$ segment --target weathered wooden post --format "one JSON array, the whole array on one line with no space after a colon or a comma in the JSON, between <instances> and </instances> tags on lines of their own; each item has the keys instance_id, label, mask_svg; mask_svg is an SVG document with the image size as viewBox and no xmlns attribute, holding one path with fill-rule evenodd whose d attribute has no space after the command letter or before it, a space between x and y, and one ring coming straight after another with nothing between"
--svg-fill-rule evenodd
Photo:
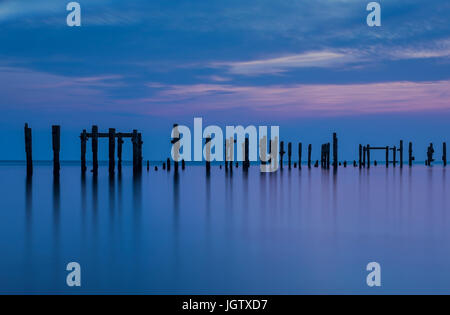
<instances>
[{"instance_id":1,"label":"weathered wooden post","mask_svg":"<svg viewBox=\"0 0 450 315\"><path fill-rule=\"evenodd\" d=\"M400 140L400 146L399 151L400 159L399 164L400 162L400 168L403 168L403 149L404 151L403 144L403 140Z\"/></svg>"},{"instance_id":2,"label":"weathered wooden post","mask_svg":"<svg viewBox=\"0 0 450 315\"><path fill-rule=\"evenodd\" d=\"M413 146L412 142L409 142L409 166L411 167L413 163L414 158L413 155Z\"/></svg>"},{"instance_id":3,"label":"weathered wooden post","mask_svg":"<svg viewBox=\"0 0 450 315\"><path fill-rule=\"evenodd\" d=\"M186 160L182 159L182 170L185 170L185 161Z\"/></svg>"},{"instance_id":4,"label":"weathered wooden post","mask_svg":"<svg viewBox=\"0 0 450 315\"><path fill-rule=\"evenodd\" d=\"M446 142L444 142L443 145L443 155L442 157L444 168L447 164L447 155L446 146Z\"/></svg>"},{"instance_id":5,"label":"weathered wooden post","mask_svg":"<svg viewBox=\"0 0 450 315\"><path fill-rule=\"evenodd\" d=\"M31 176L33 173L32 151L32 132L31 128L28 127L28 123L26 123L24 128L25 144L26 159L27 171L27 176Z\"/></svg>"},{"instance_id":6,"label":"weathered wooden post","mask_svg":"<svg viewBox=\"0 0 450 315\"><path fill-rule=\"evenodd\" d=\"M393 151L393 166L396 167L397 160L396 159L397 148L398 147L394 146Z\"/></svg>"},{"instance_id":7,"label":"weathered wooden post","mask_svg":"<svg viewBox=\"0 0 450 315\"><path fill-rule=\"evenodd\" d=\"M110 175L114 175L115 169L115 133L116 133L114 128L110 128L108 133L109 145L109 173Z\"/></svg>"},{"instance_id":8,"label":"weathered wooden post","mask_svg":"<svg viewBox=\"0 0 450 315\"><path fill-rule=\"evenodd\" d=\"M431 163L434 162L433 155L435 151L434 150L433 145L431 142L429 148L428 146L427 155L427 165L430 166L431 166Z\"/></svg>"},{"instance_id":9,"label":"weathered wooden post","mask_svg":"<svg viewBox=\"0 0 450 315\"><path fill-rule=\"evenodd\" d=\"M142 134L140 133L138 133L138 143L137 148L138 146L138 168L139 172L142 172L143 164L143 155L142 146L143 148Z\"/></svg>"},{"instance_id":10,"label":"weathered wooden post","mask_svg":"<svg viewBox=\"0 0 450 315\"><path fill-rule=\"evenodd\" d=\"M92 126L92 133L91 137L92 137L92 147L93 165L93 169L92 171L94 175L97 175L98 173L98 126L94 126L96 125Z\"/></svg>"},{"instance_id":11,"label":"weathered wooden post","mask_svg":"<svg viewBox=\"0 0 450 315\"><path fill-rule=\"evenodd\" d=\"M288 144L288 168L291 169L292 153L292 144L290 141Z\"/></svg>"},{"instance_id":12,"label":"weathered wooden post","mask_svg":"<svg viewBox=\"0 0 450 315\"><path fill-rule=\"evenodd\" d=\"M329 169L330 167L330 163L331 145L332 144L328 143L326 145L326 168ZM338 162L336 159L336 166Z\"/></svg>"},{"instance_id":13,"label":"weathered wooden post","mask_svg":"<svg viewBox=\"0 0 450 315\"><path fill-rule=\"evenodd\" d=\"M336 168L338 167L338 143L337 134L335 133L333 133L333 167Z\"/></svg>"},{"instance_id":14,"label":"weathered wooden post","mask_svg":"<svg viewBox=\"0 0 450 315\"><path fill-rule=\"evenodd\" d=\"M178 160L179 156L179 151L180 147L177 143L181 140L178 128L178 124L174 124L173 127L173 128L175 131L175 136L171 141L172 144L175 149L174 164L174 168L175 172L178 172L178 168L179 164Z\"/></svg>"},{"instance_id":15,"label":"weathered wooden post","mask_svg":"<svg viewBox=\"0 0 450 315\"><path fill-rule=\"evenodd\" d=\"M247 137L245 138L244 151L244 158L243 169L247 171L250 165L249 154L249 138Z\"/></svg>"},{"instance_id":16,"label":"weathered wooden post","mask_svg":"<svg viewBox=\"0 0 450 315\"><path fill-rule=\"evenodd\" d=\"M133 130L131 139L133 148L133 172L136 173L138 169L138 141L137 130Z\"/></svg>"},{"instance_id":17,"label":"weathered wooden post","mask_svg":"<svg viewBox=\"0 0 450 315\"><path fill-rule=\"evenodd\" d=\"M385 156L386 162L385 160L387 169L389 166L389 148L387 145L385 150L387 151L385 152L386 158Z\"/></svg>"},{"instance_id":18,"label":"weathered wooden post","mask_svg":"<svg viewBox=\"0 0 450 315\"><path fill-rule=\"evenodd\" d=\"M54 176L59 176L60 168L60 127L61 126L56 125L52 126L52 138L53 158L53 172Z\"/></svg>"},{"instance_id":19,"label":"weathered wooden post","mask_svg":"<svg viewBox=\"0 0 450 315\"><path fill-rule=\"evenodd\" d=\"M87 169L86 162L86 157L87 139L87 133L85 129L84 129L80 136L81 142L81 168L82 174L86 174L85 173Z\"/></svg>"},{"instance_id":20,"label":"weathered wooden post","mask_svg":"<svg viewBox=\"0 0 450 315\"><path fill-rule=\"evenodd\" d=\"M364 146L363 149L363 166L366 167L366 155L367 149L366 151L366 146Z\"/></svg>"},{"instance_id":21,"label":"weathered wooden post","mask_svg":"<svg viewBox=\"0 0 450 315\"><path fill-rule=\"evenodd\" d=\"M367 157L367 166L369 169L371 165L370 154L370 146L368 143L366 147Z\"/></svg>"},{"instance_id":22,"label":"weathered wooden post","mask_svg":"<svg viewBox=\"0 0 450 315\"><path fill-rule=\"evenodd\" d=\"M229 143L229 139L225 139L224 150L224 157L225 171L228 172L228 155L227 148L230 144Z\"/></svg>"},{"instance_id":23,"label":"weathered wooden post","mask_svg":"<svg viewBox=\"0 0 450 315\"><path fill-rule=\"evenodd\" d=\"M149 172L150 168L150 163L148 159L147 161L147 172Z\"/></svg>"},{"instance_id":24,"label":"weathered wooden post","mask_svg":"<svg viewBox=\"0 0 450 315\"><path fill-rule=\"evenodd\" d=\"M325 147L324 149L325 145L323 143L321 146L321 157L320 161L321 163L321 167L324 168L325 166Z\"/></svg>"},{"instance_id":25,"label":"weathered wooden post","mask_svg":"<svg viewBox=\"0 0 450 315\"><path fill-rule=\"evenodd\" d=\"M122 149L124 141L122 135L119 133L117 140L117 149L118 167L118 172L121 173L122 167Z\"/></svg>"},{"instance_id":26,"label":"weathered wooden post","mask_svg":"<svg viewBox=\"0 0 450 315\"><path fill-rule=\"evenodd\" d=\"M308 168L311 168L311 158L312 150L312 146L310 143L308 146Z\"/></svg>"},{"instance_id":27,"label":"weathered wooden post","mask_svg":"<svg viewBox=\"0 0 450 315\"><path fill-rule=\"evenodd\" d=\"M359 146L359 168L363 167L362 166L362 155L363 151L361 143Z\"/></svg>"},{"instance_id":28,"label":"weathered wooden post","mask_svg":"<svg viewBox=\"0 0 450 315\"><path fill-rule=\"evenodd\" d=\"M347 166L347 161L346 162L345 160L343 165L345 169Z\"/></svg>"},{"instance_id":29,"label":"weathered wooden post","mask_svg":"<svg viewBox=\"0 0 450 315\"><path fill-rule=\"evenodd\" d=\"M171 169L171 163L170 158L167 158L166 162L167 170L168 171L172 170Z\"/></svg>"},{"instance_id":30,"label":"weathered wooden post","mask_svg":"<svg viewBox=\"0 0 450 315\"><path fill-rule=\"evenodd\" d=\"M298 145L298 154L299 158L298 162L299 170L301 169L302 161L302 144L301 141Z\"/></svg>"},{"instance_id":31,"label":"weathered wooden post","mask_svg":"<svg viewBox=\"0 0 450 315\"><path fill-rule=\"evenodd\" d=\"M206 159L206 170L209 174L211 167L211 136L207 136L205 141Z\"/></svg>"},{"instance_id":32,"label":"weathered wooden post","mask_svg":"<svg viewBox=\"0 0 450 315\"><path fill-rule=\"evenodd\" d=\"M283 157L286 152L284 150L284 141L281 141L280 144L280 153L279 151L280 159L280 166L282 170L283 168Z\"/></svg>"}]
</instances>

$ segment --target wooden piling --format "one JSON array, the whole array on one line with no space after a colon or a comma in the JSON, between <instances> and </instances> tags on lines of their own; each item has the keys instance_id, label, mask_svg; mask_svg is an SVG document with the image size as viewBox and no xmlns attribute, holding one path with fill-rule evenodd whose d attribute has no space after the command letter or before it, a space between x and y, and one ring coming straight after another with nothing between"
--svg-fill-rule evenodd
<instances>
[{"instance_id":1,"label":"wooden piling","mask_svg":"<svg viewBox=\"0 0 450 315\"><path fill-rule=\"evenodd\" d=\"M93 165L93 169L92 171L94 175L97 175L98 173L98 126L94 126L96 125L92 126L92 133L91 137L92 137L92 147Z\"/></svg>"},{"instance_id":2,"label":"wooden piling","mask_svg":"<svg viewBox=\"0 0 450 315\"><path fill-rule=\"evenodd\" d=\"M167 171L169 171L170 173L171 167L171 161L168 157L166 161Z\"/></svg>"},{"instance_id":3,"label":"wooden piling","mask_svg":"<svg viewBox=\"0 0 450 315\"><path fill-rule=\"evenodd\" d=\"M299 170L301 169L302 161L302 144L301 141L298 145L298 155L299 157L298 162Z\"/></svg>"},{"instance_id":4,"label":"wooden piling","mask_svg":"<svg viewBox=\"0 0 450 315\"><path fill-rule=\"evenodd\" d=\"M385 160L386 166L387 169L389 166L389 148L387 145L386 147L385 151L386 150L385 154L386 156L385 155L386 162Z\"/></svg>"},{"instance_id":5,"label":"wooden piling","mask_svg":"<svg viewBox=\"0 0 450 315\"><path fill-rule=\"evenodd\" d=\"M411 167L413 163L414 158L413 155L413 146L412 142L409 142L409 151L408 149L409 156L408 161L409 159L409 166Z\"/></svg>"},{"instance_id":6,"label":"wooden piling","mask_svg":"<svg viewBox=\"0 0 450 315\"><path fill-rule=\"evenodd\" d=\"M292 153L292 144L290 141L288 144L288 168L291 169Z\"/></svg>"},{"instance_id":7,"label":"wooden piling","mask_svg":"<svg viewBox=\"0 0 450 315\"><path fill-rule=\"evenodd\" d=\"M143 148L142 134L140 133L139 132L137 136L138 142L137 146L138 152L138 171L141 172L142 172L143 162L143 155L142 146Z\"/></svg>"},{"instance_id":8,"label":"wooden piling","mask_svg":"<svg viewBox=\"0 0 450 315\"><path fill-rule=\"evenodd\" d=\"M179 152L177 152L176 160L174 160L174 168L175 172L178 172L178 165L179 167L178 156ZM171 140L172 144L176 144L181 139L179 133L177 134L179 135ZM174 130L176 127L178 132L178 125L178 124L174 124L173 126Z\"/></svg>"},{"instance_id":9,"label":"wooden piling","mask_svg":"<svg viewBox=\"0 0 450 315\"><path fill-rule=\"evenodd\" d=\"M250 166L249 153L249 138L247 137L245 138L244 151L244 158L243 169L247 171Z\"/></svg>"},{"instance_id":10,"label":"wooden piling","mask_svg":"<svg viewBox=\"0 0 450 315\"><path fill-rule=\"evenodd\" d=\"M122 167L122 149L124 141L122 136L119 133L117 140L117 149L118 167L118 172L121 173Z\"/></svg>"},{"instance_id":11,"label":"wooden piling","mask_svg":"<svg viewBox=\"0 0 450 315\"><path fill-rule=\"evenodd\" d=\"M446 167L447 163L447 157L446 142L444 142L443 145L443 154L442 158L444 167Z\"/></svg>"},{"instance_id":12,"label":"wooden piling","mask_svg":"<svg viewBox=\"0 0 450 315\"><path fill-rule=\"evenodd\" d=\"M132 141L133 151L133 171L135 174L138 170L138 141L137 130L133 130L131 141Z\"/></svg>"},{"instance_id":13,"label":"wooden piling","mask_svg":"<svg viewBox=\"0 0 450 315\"><path fill-rule=\"evenodd\" d=\"M367 159L367 168L370 168L371 164L370 153L370 146L368 143L366 147Z\"/></svg>"},{"instance_id":14,"label":"wooden piling","mask_svg":"<svg viewBox=\"0 0 450 315\"><path fill-rule=\"evenodd\" d=\"M359 146L359 168L363 167L362 166L362 155L363 151L361 143Z\"/></svg>"},{"instance_id":15,"label":"wooden piling","mask_svg":"<svg viewBox=\"0 0 450 315\"><path fill-rule=\"evenodd\" d=\"M283 168L283 157L286 152L284 150L284 141L281 141L280 144L280 153L279 151L280 159L280 166L282 170Z\"/></svg>"},{"instance_id":16,"label":"wooden piling","mask_svg":"<svg viewBox=\"0 0 450 315\"><path fill-rule=\"evenodd\" d=\"M399 162L400 164L400 168L403 168L403 152L404 154L403 150L404 152L403 144L403 140L400 140L400 145L399 152L400 158Z\"/></svg>"},{"instance_id":17,"label":"wooden piling","mask_svg":"<svg viewBox=\"0 0 450 315\"><path fill-rule=\"evenodd\" d=\"M311 168L311 160L312 150L312 146L310 143L308 146L308 168Z\"/></svg>"},{"instance_id":18,"label":"wooden piling","mask_svg":"<svg viewBox=\"0 0 450 315\"><path fill-rule=\"evenodd\" d=\"M149 172L150 168L150 163L148 159L147 161L147 172Z\"/></svg>"},{"instance_id":19,"label":"wooden piling","mask_svg":"<svg viewBox=\"0 0 450 315\"><path fill-rule=\"evenodd\" d=\"M330 167L330 161L331 149L331 145L332 144L328 143L326 145L326 168L329 169ZM336 156L336 168L337 166L337 162L338 164L337 158ZM337 143L336 145L336 151L333 152L336 152L337 150Z\"/></svg>"},{"instance_id":20,"label":"wooden piling","mask_svg":"<svg viewBox=\"0 0 450 315\"><path fill-rule=\"evenodd\" d=\"M85 129L84 129L80 136L81 144L81 168L82 174L85 174L87 169L86 160L87 137L87 133Z\"/></svg>"},{"instance_id":21,"label":"wooden piling","mask_svg":"<svg viewBox=\"0 0 450 315\"><path fill-rule=\"evenodd\" d=\"M53 172L54 176L59 176L60 168L60 126L55 125L53 126L52 127L52 138L53 158Z\"/></svg>"},{"instance_id":22,"label":"wooden piling","mask_svg":"<svg viewBox=\"0 0 450 315\"><path fill-rule=\"evenodd\" d=\"M338 143L337 134L335 133L333 133L333 167L336 168L337 168L338 164Z\"/></svg>"},{"instance_id":23,"label":"wooden piling","mask_svg":"<svg viewBox=\"0 0 450 315\"><path fill-rule=\"evenodd\" d=\"M114 175L115 169L115 135L116 133L114 128L110 128L108 133L109 145L109 173L110 175Z\"/></svg>"},{"instance_id":24,"label":"wooden piling","mask_svg":"<svg viewBox=\"0 0 450 315\"><path fill-rule=\"evenodd\" d=\"M396 159L397 148L398 147L394 146L393 151L393 166L396 167L397 160Z\"/></svg>"},{"instance_id":25,"label":"wooden piling","mask_svg":"<svg viewBox=\"0 0 450 315\"><path fill-rule=\"evenodd\" d=\"M210 156L211 152L211 138L212 137L208 136L205 141L206 157L206 171L209 172L210 172L211 166L211 160ZM245 169L245 166L244 167Z\"/></svg>"},{"instance_id":26,"label":"wooden piling","mask_svg":"<svg viewBox=\"0 0 450 315\"><path fill-rule=\"evenodd\" d=\"M185 161L186 160L182 159L182 170L185 170Z\"/></svg>"},{"instance_id":27,"label":"wooden piling","mask_svg":"<svg viewBox=\"0 0 450 315\"><path fill-rule=\"evenodd\" d=\"M27 123L26 123L24 128L25 144L26 159L27 171L27 176L31 176L33 174L33 170L32 151L32 132L31 128L29 128Z\"/></svg>"},{"instance_id":28,"label":"wooden piling","mask_svg":"<svg viewBox=\"0 0 450 315\"><path fill-rule=\"evenodd\" d=\"M321 157L320 161L321 163L321 167L324 168L325 166L325 147L324 149L325 145L323 143L321 146Z\"/></svg>"},{"instance_id":29,"label":"wooden piling","mask_svg":"<svg viewBox=\"0 0 450 315\"><path fill-rule=\"evenodd\" d=\"M363 163L362 163L365 168L366 166L366 153L367 151L365 145L363 148Z\"/></svg>"}]
</instances>

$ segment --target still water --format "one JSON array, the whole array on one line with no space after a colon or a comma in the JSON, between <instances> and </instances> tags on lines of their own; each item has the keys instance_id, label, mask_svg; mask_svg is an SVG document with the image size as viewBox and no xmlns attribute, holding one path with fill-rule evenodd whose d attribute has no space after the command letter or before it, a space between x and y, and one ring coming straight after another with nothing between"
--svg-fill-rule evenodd
<instances>
[{"instance_id":1,"label":"still water","mask_svg":"<svg viewBox=\"0 0 450 315\"><path fill-rule=\"evenodd\" d=\"M140 178L133 177L131 167L124 167L121 177L109 178L107 167L101 167L96 181L89 172L83 180L78 166L63 165L59 182L53 180L51 165L35 166L33 179L27 181L23 164L0 165L0 293L134 293L157 294L258 294L361 293L366 294L389 293L450 293L450 242L449 171L438 165L432 168L421 166L398 168L375 167L368 170L353 168L341 168L336 172L318 169L285 170L272 174L261 174L256 166L252 166L246 175L241 168L233 170L232 176L214 165L209 177L202 166L190 166L176 176L173 172L145 170ZM66 264L78 261L82 270L82 288L74 288L66 286ZM369 288L366 283L366 264L374 261L381 264L382 288Z\"/></svg>"}]
</instances>

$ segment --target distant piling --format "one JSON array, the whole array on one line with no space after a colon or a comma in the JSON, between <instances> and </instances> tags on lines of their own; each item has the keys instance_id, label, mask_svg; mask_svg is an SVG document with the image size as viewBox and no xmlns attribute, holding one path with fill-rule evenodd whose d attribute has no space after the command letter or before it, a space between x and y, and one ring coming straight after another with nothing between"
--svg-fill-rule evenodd
<instances>
[{"instance_id":1,"label":"distant piling","mask_svg":"<svg viewBox=\"0 0 450 315\"><path fill-rule=\"evenodd\" d=\"M180 136L178 128L178 124L174 124L173 127L173 129L175 129L178 135L175 136L171 141L171 142L178 151L179 151L179 145L177 145L175 146L180 140L181 139ZM180 152L175 152L176 155L174 161L174 168L175 172L178 172L179 163L178 161L178 157L179 153Z\"/></svg>"},{"instance_id":2,"label":"distant piling","mask_svg":"<svg viewBox=\"0 0 450 315\"><path fill-rule=\"evenodd\" d=\"M390 167L389 166L389 146L386 146L385 151L386 149L385 154L385 158L386 168Z\"/></svg>"},{"instance_id":3,"label":"distant piling","mask_svg":"<svg viewBox=\"0 0 450 315\"><path fill-rule=\"evenodd\" d=\"M299 159L298 160L298 164L299 170L301 169L302 161L302 145L301 141L298 145L298 155Z\"/></svg>"},{"instance_id":4,"label":"distant piling","mask_svg":"<svg viewBox=\"0 0 450 315\"><path fill-rule=\"evenodd\" d=\"M446 142L444 142L443 145L443 152L442 159L444 167L447 166L447 152L446 147L447 149Z\"/></svg>"},{"instance_id":5,"label":"distant piling","mask_svg":"<svg viewBox=\"0 0 450 315\"><path fill-rule=\"evenodd\" d=\"M110 175L114 175L115 171L115 142L116 132L114 128L110 128L108 133L109 145L109 173Z\"/></svg>"},{"instance_id":6,"label":"distant piling","mask_svg":"<svg viewBox=\"0 0 450 315\"><path fill-rule=\"evenodd\" d=\"M397 159L396 160L397 155L396 157L397 152L397 148L398 147L394 146L393 151L393 166L396 167Z\"/></svg>"},{"instance_id":7,"label":"distant piling","mask_svg":"<svg viewBox=\"0 0 450 315\"><path fill-rule=\"evenodd\" d=\"M250 167L249 150L249 138L247 137L245 138L244 149L244 157L243 170L246 171Z\"/></svg>"},{"instance_id":8,"label":"distant piling","mask_svg":"<svg viewBox=\"0 0 450 315\"><path fill-rule=\"evenodd\" d=\"M182 159L182 170L185 170L185 165L186 167L185 161L186 160Z\"/></svg>"},{"instance_id":9,"label":"distant piling","mask_svg":"<svg viewBox=\"0 0 450 315\"><path fill-rule=\"evenodd\" d=\"M32 176L33 172L32 148L32 129L28 127L28 124L26 123L24 128L25 144L26 159L27 171L27 176Z\"/></svg>"},{"instance_id":10,"label":"distant piling","mask_svg":"<svg viewBox=\"0 0 450 315\"><path fill-rule=\"evenodd\" d=\"M98 173L98 126L94 126L96 125L92 126L92 142L91 140L92 147L93 167L92 171L94 175L97 175Z\"/></svg>"},{"instance_id":11,"label":"distant piling","mask_svg":"<svg viewBox=\"0 0 450 315\"><path fill-rule=\"evenodd\" d=\"M122 149L124 141L120 133L117 138L117 149L118 167L118 171L120 175L122 168Z\"/></svg>"},{"instance_id":12,"label":"distant piling","mask_svg":"<svg viewBox=\"0 0 450 315\"><path fill-rule=\"evenodd\" d=\"M359 168L363 167L362 166L362 157L363 149L361 144L359 144Z\"/></svg>"},{"instance_id":13,"label":"distant piling","mask_svg":"<svg viewBox=\"0 0 450 315\"><path fill-rule=\"evenodd\" d=\"M400 168L403 168L403 152L404 154L403 150L404 150L403 144L403 140L400 140L400 146L399 150L400 160L399 159Z\"/></svg>"},{"instance_id":14,"label":"distant piling","mask_svg":"<svg viewBox=\"0 0 450 315\"><path fill-rule=\"evenodd\" d=\"M370 157L371 159L370 152L370 146L368 143L366 147L367 161L367 168L370 168L371 164L371 161Z\"/></svg>"},{"instance_id":15,"label":"distant piling","mask_svg":"<svg viewBox=\"0 0 450 315\"><path fill-rule=\"evenodd\" d=\"M429 166L431 166L432 162L434 162L434 160L433 156L434 152L435 152L433 147L433 143L430 143L430 144L427 150L427 163L425 163Z\"/></svg>"},{"instance_id":16,"label":"distant piling","mask_svg":"<svg viewBox=\"0 0 450 315\"><path fill-rule=\"evenodd\" d=\"M409 156L408 161L410 168L413 164L413 162L415 159L413 156L413 146L412 142L409 142L409 148L408 152Z\"/></svg>"},{"instance_id":17,"label":"distant piling","mask_svg":"<svg viewBox=\"0 0 450 315\"><path fill-rule=\"evenodd\" d=\"M312 146L310 143L308 146L308 168L311 168L311 160L312 150Z\"/></svg>"},{"instance_id":18,"label":"distant piling","mask_svg":"<svg viewBox=\"0 0 450 315\"><path fill-rule=\"evenodd\" d=\"M210 136L208 136L205 141L206 159L206 170L209 174L211 167L211 140L212 140Z\"/></svg>"},{"instance_id":19,"label":"distant piling","mask_svg":"<svg viewBox=\"0 0 450 315\"><path fill-rule=\"evenodd\" d=\"M53 158L53 173L55 177L59 176L60 170L60 126L56 125L52 126L52 138Z\"/></svg>"},{"instance_id":20,"label":"distant piling","mask_svg":"<svg viewBox=\"0 0 450 315\"><path fill-rule=\"evenodd\" d=\"M81 146L81 168L82 174L85 174L87 169L86 160L87 139L88 139L86 130L84 129L82 133L80 134Z\"/></svg>"},{"instance_id":21,"label":"distant piling","mask_svg":"<svg viewBox=\"0 0 450 315\"><path fill-rule=\"evenodd\" d=\"M171 168L171 160L168 158L167 157L166 163L167 171L170 172Z\"/></svg>"},{"instance_id":22,"label":"distant piling","mask_svg":"<svg viewBox=\"0 0 450 315\"><path fill-rule=\"evenodd\" d=\"M284 150L284 141L281 141L280 144L280 153L279 151L280 159L280 166L282 170L283 168L283 159L284 155L286 152Z\"/></svg>"},{"instance_id":23,"label":"distant piling","mask_svg":"<svg viewBox=\"0 0 450 315\"><path fill-rule=\"evenodd\" d=\"M288 168L291 169L292 153L292 144L290 141L288 144Z\"/></svg>"},{"instance_id":24,"label":"distant piling","mask_svg":"<svg viewBox=\"0 0 450 315\"><path fill-rule=\"evenodd\" d=\"M338 167L338 143L337 134L335 133L333 133L333 167L336 168Z\"/></svg>"},{"instance_id":25,"label":"distant piling","mask_svg":"<svg viewBox=\"0 0 450 315\"><path fill-rule=\"evenodd\" d=\"M148 159L147 161L147 172L149 172L150 168L150 163Z\"/></svg>"}]
</instances>

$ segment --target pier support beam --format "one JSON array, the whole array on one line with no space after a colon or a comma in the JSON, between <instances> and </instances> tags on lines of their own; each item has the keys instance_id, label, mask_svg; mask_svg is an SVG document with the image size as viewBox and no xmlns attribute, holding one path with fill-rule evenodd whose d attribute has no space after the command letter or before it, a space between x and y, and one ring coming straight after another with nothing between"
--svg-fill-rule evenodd
<instances>
[{"instance_id":1,"label":"pier support beam","mask_svg":"<svg viewBox=\"0 0 450 315\"><path fill-rule=\"evenodd\" d=\"M55 125L53 126L52 127L52 138L53 158L53 172L54 176L59 176L60 168L60 126Z\"/></svg>"},{"instance_id":2,"label":"pier support beam","mask_svg":"<svg viewBox=\"0 0 450 315\"><path fill-rule=\"evenodd\" d=\"M292 153L292 144L290 141L288 144L288 168L291 169Z\"/></svg>"},{"instance_id":3,"label":"pier support beam","mask_svg":"<svg viewBox=\"0 0 450 315\"><path fill-rule=\"evenodd\" d=\"M281 141L280 144L280 153L279 151L280 159L280 166L282 170L283 168L283 157L286 152L284 150L284 141Z\"/></svg>"},{"instance_id":4,"label":"pier support beam","mask_svg":"<svg viewBox=\"0 0 450 315\"><path fill-rule=\"evenodd\" d=\"M110 128L108 133L109 137L109 173L110 175L114 175L115 171L115 133L116 133L114 128Z\"/></svg>"},{"instance_id":5,"label":"pier support beam","mask_svg":"<svg viewBox=\"0 0 450 315\"><path fill-rule=\"evenodd\" d=\"M400 158L399 162L400 164L400 168L403 168L403 152L404 154L403 140L400 140L400 146L399 150Z\"/></svg>"},{"instance_id":6,"label":"pier support beam","mask_svg":"<svg viewBox=\"0 0 450 315\"><path fill-rule=\"evenodd\" d=\"M367 168L370 168L371 164L370 153L370 146L368 143L366 147L367 157Z\"/></svg>"},{"instance_id":7,"label":"pier support beam","mask_svg":"<svg viewBox=\"0 0 450 315\"><path fill-rule=\"evenodd\" d=\"M443 154L442 158L444 167L447 166L447 152L446 147L447 149L446 142L444 142L443 145Z\"/></svg>"},{"instance_id":8,"label":"pier support beam","mask_svg":"<svg viewBox=\"0 0 450 315\"><path fill-rule=\"evenodd\" d=\"M85 129L84 129L80 136L81 146L81 170L82 174L85 174L87 169L86 161L87 137L87 133Z\"/></svg>"},{"instance_id":9,"label":"pier support beam","mask_svg":"<svg viewBox=\"0 0 450 315\"><path fill-rule=\"evenodd\" d=\"M412 167L413 163L413 162L415 159L413 155L413 146L412 142L409 142L409 166Z\"/></svg>"},{"instance_id":10,"label":"pier support beam","mask_svg":"<svg viewBox=\"0 0 450 315\"><path fill-rule=\"evenodd\" d=\"M211 168L211 136L208 136L205 141L206 160L206 169L207 173L209 173Z\"/></svg>"},{"instance_id":11,"label":"pier support beam","mask_svg":"<svg viewBox=\"0 0 450 315\"><path fill-rule=\"evenodd\" d=\"M32 176L33 172L32 150L32 132L31 128L29 128L27 123L26 123L24 128L25 144L26 159L27 171L27 176Z\"/></svg>"},{"instance_id":12,"label":"pier support beam","mask_svg":"<svg viewBox=\"0 0 450 315\"><path fill-rule=\"evenodd\" d=\"M298 155L299 157L298 162L299 170L301 169L302 161L302 144L301 141L298 145Z\"/></svg>"},{"instance_id":13,"label":"pier support beam","mask_svg":"<svg viewBox=\"0 0 450 315\"><path fill-rule=\"evenodd\" d=\"M312 150L312 146L310 143L308 146L308 168L311 168L311 160Z\"/></svg>"},{"instance_id":14,"label":"pier support beam","mask_svg":"<svg viewBox=\"0 0 450 315\"><path fill-rule=\"evenodd\" d=\"M98 174L98 126L94 126L96 125L92 126L92 147L93 165L93 169L92 171L95 176Z\"/></svg>"},{"instance_id":15,"label":"pier support beam","mask_svg":"<svg viewBox=\"0 0 450 315\"><path fill-rule=\"evenodd\" d=\"M337 134L335 133L333 133L333 167L336 168L338 167L338 143Z\"/></svg>"},{"instance_id":16,"label":"pier support beam","mask_svg":"<svg viewBox=\"0 0 450 315\"><path fill-rule=\"evenodd\" d=\"M118 172L121 173L122 167L122 149L124 141L121 135L119 134L117 138L117 149L118 167Z\"/></svg>"}]
</instances>

